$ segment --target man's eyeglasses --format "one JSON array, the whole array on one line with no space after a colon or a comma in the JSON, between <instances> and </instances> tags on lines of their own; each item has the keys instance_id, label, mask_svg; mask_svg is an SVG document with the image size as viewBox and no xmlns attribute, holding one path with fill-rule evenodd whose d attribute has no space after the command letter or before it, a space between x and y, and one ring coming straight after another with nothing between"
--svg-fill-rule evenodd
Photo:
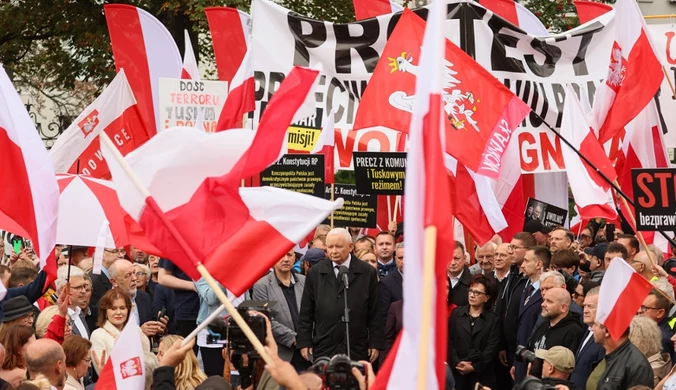
<instances>
[{"instance_id":1,"label":"man's eyeglasses","mask_svg":"<svg viewBox=\"0 0 676 390\"><path fill-rule=\"evenodd\" d=\"M644 312L650 310L660 310L661 308L654 307L650 307L643 305L641 305L639 310L640 312Z\"/></svg>"},{"instance_id":2,"label":"man's eyeglasses","mask_svg":"<svg viewBox=\"0 0 676 390\"><path fill-rule=\"evenodd\" d=\"M85 285L77 286L70 286L70 289L73 290L83 292L87 292L88 290L87 284L83 284Z\"/></svg>"}]
</instances>

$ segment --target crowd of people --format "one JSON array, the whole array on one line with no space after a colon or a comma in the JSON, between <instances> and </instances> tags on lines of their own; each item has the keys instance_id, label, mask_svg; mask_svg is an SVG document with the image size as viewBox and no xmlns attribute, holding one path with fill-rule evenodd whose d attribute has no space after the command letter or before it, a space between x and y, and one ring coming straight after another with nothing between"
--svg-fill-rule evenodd
<instances>
[{"instance_id":1,"label":"crowd of people","mask_svg":"<svg viewBox=\"0 0 676 390\"><path fill-rule=\"evenodd\" d=\"M195 282L170 261L131 248L129 252L121 248L105 249L100 269L95 271L89 247L57 247L58 279L45 291L46 272L36 269L37 262L28 246L2 259L0 279L8 291L1 304L0 343L0 389L93 389L125 326L137 327L143 350L147 389L323 389L323 372L333 357L344 354L364 368L351 370L355 385L364 390L372 384L403 325L403 284L405 243L402 223L394 224L374 237L361 234L361 229L318 227L305 255L290 250L244 296L236 297L221 287L236 305L264 308L249 314L266 318L265 344L274 364L266 364L254 350L243 352L228 347L227 334L212 326L205 329L183 347L185 339L222 304L204 279ZM547 385L571 389L676 389L674 292L676 268L656 246L640 247L636 236L621 233L607 236L602 225L591 225L576 234L563 228L548 228L538 221L531 221L507 243L496 237L485 245L467 250L457 241L447 271L448 335L446 389L510 389L533 377ZM595 319L601 284L609 264L620 257L654 285L625 334L616 339Z\"/></svg>"}]
</instances>

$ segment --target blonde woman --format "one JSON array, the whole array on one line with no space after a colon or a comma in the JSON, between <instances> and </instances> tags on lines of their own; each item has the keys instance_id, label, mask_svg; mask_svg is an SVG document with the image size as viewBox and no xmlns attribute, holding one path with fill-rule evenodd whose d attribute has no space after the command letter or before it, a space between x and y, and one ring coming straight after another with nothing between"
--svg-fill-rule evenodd
<instances>
[{"instance_id":1,"label":"blonde woman","mask_svg":"<svg viewBox=\"0 0 676 390\"><path fill-rule=\"evenodd\" d=\"M376 256L373 252L365 249L359 249L355 254L356 257L361 260L366 262L376 269L377 271L378 267L378 264Z\"/></svg>"},{"instance_id":2,"label":"blonde woman","mask_svg":"<svg viewBox=\"0 0 676 390\"><path fill-rule=\"evenodd\" d=\"M648 360L653 370L655 384L659 383L663 378L669 374L672 364L668 353L662 352L661 335L661 331L655 321L647 317L635 316L632 321L630 327L629 339L644 355Z\"/></svg>"},{"instance_id":3,"label":"blonde woman","mask_svg":"<svg viewBox=\"0 0 676 390\"><path fill-rule=\"evenodd\" d=\"M185 359L176 367L174 372L175 384L175 388L178 390L193 390L205 380L207 379L206 374L201 370L196 356L191 349L186 355ZM183 337L176 335L164 336L160 344L157 358L161 361L164 353L176 342L183 340Z\"/></svg>"}]
</instances>

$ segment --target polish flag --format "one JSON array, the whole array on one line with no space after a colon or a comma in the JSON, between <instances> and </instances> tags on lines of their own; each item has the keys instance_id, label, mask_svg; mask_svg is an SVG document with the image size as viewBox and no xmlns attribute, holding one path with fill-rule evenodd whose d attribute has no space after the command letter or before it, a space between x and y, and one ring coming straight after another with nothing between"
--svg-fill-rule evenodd
<instances>
[{"instance_id":1,"label":"polish flag","mask_svg":"<svg viewBox=\"0 0 676 390\"><path fill-rule=\"evenodd\" d=\"M36 254L40 261L40 267L49 275L48 284L56 278L56 261L54 252L59 201L59 189L54 171L45 147L18 94L3 67L0 64L0 164L2 168L0 178L5 187L0 192L0 228L29 239L33 242Z\"/></svg>"},{"instance_id":2,"label":"polish flag","mask_svg":"<svg viewBox=\"0 0 676 390\"><path fill-rule=\"evenodd\" d=\"M146 372L144 362L144 352L142 347L141 332L134 319L132 317L119 335L111 352L99 376L99 379L96 384L96 388L104 390L127 389L141 389L145 388L145 380ZM130 313L130 317L136 314Z\"/></svg>"},{"instance_id":3,"label":"polish flag","mask_svg":"<svg viewBox=\"0 0 676 390\"><path fill-rule=\"evenodd\" d=\"M484 245L492 239L494 235L507 227L507 223L504 217L500 206L492 190L490 180L484 176L478 175L457 162L451 155L445 154L445 165L449 178L451 197L456 213L455 217L474 238L479 245Z\"/></svg>"},{"instance_id":4,"label":"polish flag","mask_svg":"<svg viewBox=\"0 0 676 390\"><path fill-rule=\"evenodd\" d=\"M571 189L581 217L585 219L598 218L605 218L612 219L618 217L612 202L611 185L604 180L596 171L585 162L573 151L568 147L564 147L562 151ZM563 119L560 132L564 139L568 139L572 145L609 179L613 182L617 177L612 164L588 123L582 107L572 87L568 85L565 99Z\"/></svg>"},{"instance_id":5,"label":"polish flag","mask_svg":"<svg viewBox=\"0 0 676 390\"><path fill-rule=\"evenodd\" d=\"M657 104L653 99L625 128L624 140L615 165L618 176L618 183L625 194L633 199L632 169L649 168L668 168L670 165L663 138L663 129ZM658 232L642 232L647 244L655 243L665 252L671 252L666 239ZM630 204L628 211L625 207L623 202L617 202L625 215L634 214L634 209ZM633 230L637 228L632 225ZM631 220L627 218L630 224Z\"/></svg>"},{"instance_id":6,"label":"polish flag","mask_svg":"<svg viewBox=\"0 0 676 390\"><path fill-rule=\"evenodd\" d=\"M586 23L604 14L613 10L613 7L607 4L602 3L594 1L585 1L579 0L574 2L579 20L581 24Z\"/></svg>"},{"instance_id":7,"label":"polish flag","mask_svg":"<svg viewBox=\"0 0 676 390\"><path fill-rule=\"evenodd\" d=\"M315 145L310 154L323 154L325 163L325 184L331 184L335 183L334 177L335 171L334 159L335 151L335 123L334 118L335 114L332 109L327 118L325 124Z\"/></svg>"},{"instance_id":8,"label":"polish flag","mask_svg":"<svg viewBox=\"0 0 676 390\"><path fill-rule=\"evenodd\" d=\"M188 30L184 30L184 36L185 46L183 63L181 77L183 79L200 80L199 68L193 49L190 37Z\"/></svg>"},{"instance_id":9,"label":"polish flag","mask_svg":"<svg viewBox=\"0 0 676 390\"><path fill-rule=\"evenodd\" d=\"M597 309L596 321L602 323L607 329L613 339L618 340L628 328L632 319L653 287L646 279L639 274L624 260L620 258L614 258L607 269L600 287L599 298Z\"/></svg>"},{"instance_id":10,"label":"polish flag","mask_svg":"<svg viewBox=\"0 0 676 390\"><path fill-rule=\"evenodd\" d=\"M615 8L615 27L616 34L611 53L608 74L604 83L598 88L594 102L594 121L592 127L598 130L599 141L603 144L618 134L653 98L658 91L664 77L660 62L651 44L639 6L635 0L617 0Z\"/></svg>"},{"instance_id":11,"label":"polish flag","mask_svg":"<svg viewBox=\"0 0 676 390\"><path fill-rule=\"evenodd\" d=\"M105 131L115 142L119 150L124 156L148 140L148 135L138 111L138 106L126 77L126 72L122 69L105 89L73 122L57 139L49 153L55 172L62 173L84 174L96 178L108 178L110 173L101 153L98 137L101 131ZM79 161L79 172L77 169Z\"/></svg>"},{"instance_id":12,"label":"polish flag","mask_svg":"<svg viewBox=\"0 0 676 390\"><path fill-rule=\"evenodd\" d=\"M519 27L527 33L531 35L540 36L548 36L549 34L547 29L536 15L519 3L518 3L513 0L480 0L479 3L484 7L506 20Z\"/></svg>"},{"instance_id":13,"label":"polish flag","mask_svg":"<svg viewBox=\"0 0 676 390\"><path fill-rule=\"evenodd\" d=\"M146 197L139 192L116 158L113 150L104 146L103 151L110 167L121 205L144 230L150 242L171 259L192 278L197 280L200 276L194 267L200 262L229 290L239 295L252 285L287 251L302 239L334 210L342 206L342 198L335 202L274 188L238 189L241 179L260 172L279 158L284 146L286 131L292 122L308 116L304 106L307 102L314 102L313 88L319 72L295 67L288 75L270 101L256 133L246 129L210 134L190 128L174 128L163 131L140 148L126 156L125 160L151 195ZM241 258L256 259L245 267L241 266ZM167 226L167 220L173 225L173 233ZM262 245L260 237L267 237Z\"/></svg>"},{"instance_id":14,"label":"polish flag","mask_svg":"<svg viewBox=\"0 0 676 390\"><path fill-rule=\"evenodd\" d=\"M520 154L518 146L518 140L514 137L509 143L503 156L503 160L504 164L501 170L498 180L489 179L493 193L501 209L503 217L507 223L507 227L499 231L498 233L504 242L509 242L515 234L523 230L524 222L524 212L526 208L526 198L524 188L524 176L521 172L520 159Z\"/></svg>"},{"instance_id":15,"label":"polish flag","mask_svg":"<svg viewBox=\"0 0 676 390\"><path fill-rule=\"evenodd\" d=\"M360 20L372 18L379 16L403 11L403 7L389 0L353 0L353 4L355 12L356 19Z\"/></svg>"},{"instance_id":16,"label":"polish flag","mask_svg":"<svg viewBox=\"0 0 676 390\"><path fill-rule=\"evenodd\" d=\"M129 5L117 4L106 4L104 8L117 72L124 68L128 75L133 75L129 81L133 92L138 102L138 108L149 139L163 126L159 121L159 112L154 109L159 106L159 78L180 78L182 73L182 61L179 51L173 38L162 23L146 11Z\"/></svg>"},{"instance_id":17,"label":"polish flag","mask_svg":"<svg viewBox=\"0 0 676 390\"><path fill-rule=\"evenodd\" d=\"M255 110L254 79L252 50L248 50L245 55L240 66L232 80L231 84L229 84L229 92L218 120L217 127L217 131L221 131L241 127L243 116L247 113Z\"/></svg>"},{"instance_id":18,"label":"polish flag","mask_svg":"<svg viewBox=\"0 0 676 390\"><path fill-rule=\"evenodd\" d=\"M211 33L219 81L227 81L229 86L241 65L248 48L251 31L250 29L251 21L250 15L234 8L226 7L210 7L205 10Z\"/></svg>"},{"instance_id":19,"label":"polish flag","mask_svg":"<svg viewBox=\"0 0 676 390\"><path fill-rule=\"evenodd\" d=\"M403 327L376 380L373 389L399 388L404 389L416 389L418 376L426 376L426 389L444 389L447 336L446 269L453 250L453 218L447 174L444 166L443 137L445 113L442 109L442 71L444 64L444 45L443 24L446 14L446 2L434 1L431 6L423 42L424 51L420 64L421 71L416 82L415 92L417 97L414 107L409 134L410 138L408 151L406 188L407 206L405 213L405 257L409 259L404 277L404 290ZM423 271L425 259L431 249L434 256L434 275L433 296L431 302L431 323L423 323ZM428 354L424 372L418 372L418 361L422 347L421 335L423 327L427 327L429 338L425 349ZM431 228L436 229L435 241L427 242L427 231Z\"/></svg>"}]
</instances>

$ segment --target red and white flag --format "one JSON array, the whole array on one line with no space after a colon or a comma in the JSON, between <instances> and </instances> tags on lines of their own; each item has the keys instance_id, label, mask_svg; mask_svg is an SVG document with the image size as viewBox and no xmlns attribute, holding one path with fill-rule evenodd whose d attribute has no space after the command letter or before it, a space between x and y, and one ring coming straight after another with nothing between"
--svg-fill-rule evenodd
<instances>
[{"instance_id":1,"label":"red and white flag","mask_svg":"<svg viewBox=\"0 0 676 390\"><path fill-rule=\"evenodd\" d=\"M574 147L592 163L595 168L591 167L576 153L567 146L562 149L563 158L565 163L571 190L582 219L602 218L613 219L618 216L612 203L611 185L594 169L598 168L610 181L615 181L617 176L612 164L588 123L582 107L572 87L568 85L567 89L562 122L560 131L563 138L568 139Z\"/></svg>"},{"instance_id":2,"label":"red and white flag","mask_svg":"<svg viewBox=\"0 0 676 390\"><path fill-rule=\"evenodd\" d=\"M229 92L218 120L217 127L217 131L229 130L233 128L241 128L244 114L255 110L254 79L252 50L248 50L245 55L237 72L229 85Z\"/></svg>"},{"instance_id":3,"label":"red and white flag","mask_svg":"<svg viewBox=\"0 0 676 390\"><path fill-rule=\"evenodd\" d=\"M405 188L407 206L405 212L405 255L408 260L404 277L404 287L403 328L376 379L373 389L401 388L414 390L419 375L427 376L426 389L445 389L445 369L447 337L446 269L453 250L453 212L449 201L450 194L443 156L443 137L445 117L442 107L442 75L444 46L443 23L446 13L446 3L441 1L433 1L430 11L423 45L425 51L420 63L421 74L416 83L415 92L417 97L410 127L410 136L407 160L407 177ZM434 265L434 279L431 322L423 324L423 271L426 253L430 246L426 239L426 228L436 228L436 241L432 243L435 248ZM428 354L425 372L417 372L421 343L421 334L424 326L429 328Z\"/></svg>"},{"instance_id":4,"label":"red and white flag","mask_svg":"<svg viewBox=\"0 0 676 390\"><path fill-rule=\"evenodd\" d=\"M225 7L210 7L205 9L206 14L211 34L219 80L226 81L230 85L241 64L248 49L248 44L251 32L250 29L251 19L250 15L235 8Z\"/></svg>"},{"instance_id":5,"label":"red and white flag","mask_svg":"<svg viewBox=\"0 0 676 390\"><path fill-rule=\"evenodd\" d=\"M530 111L529 107L479 64L451 42L446 39L444 75L442 79L445 119L446 152L472 171L493 179L498 179L502 165L502 156L506 150L514 130ZM420 75L419 64L425 21L410 10L405 9L386 45L360 103L353 130L381 126L408 133L413 105L416 99L415 80Z\"/></svg>"},{"instance_id":6,"label":"red and white flag","mask_svg":"<svg viewBox=\"0 0 676 390\"><path fill-rule=\"evenodd\" d=\"M519 3L513 0L480 0L479 3L484 7L506 20L519 27L527 33L536 36L548 36L549 32L536 15Z\"/></svg>"},{"instance_id":7,"label":"red and white flag","mask_svg":"<svg viewBox=\"0 0 676 390\"><path fill-rule=\"evenodd\" d=\"M184 30L184 36L185 46L183 63L181 77L183 79L200 80L199 68L193 49L190 37L188 30Z\"/></svg>"},{"instance_id":8,"label":"red and white flag","mask_svg":"<svg viewBox=\"0 0 676 390\"><path fill-rule=\"evenodd\" d=\"M182 71L182 60L175 41L165 26L152 15L141 9L129 5L117 4L106 4L104 9L112 46L113 54L117 71L124 69L130 76L129 83L137 100L139 111L149 138L156 134L161 125L159 121L159 111L155 108L159 106L159 78L180 78Z\"/></svg>"},{"instance_id":9,"label":"red and white flag","mask_svg":"<svg viewBox=\"0 0 676 390\"><path fill-rule=\"evenodd\" d=\"M335 150L335 122L334 118L335 114L333 110L328 114L325 124L315 145L310 154L320 154L324 155L325 167L324 171L325 173L325 184L331 184L335 183L334 177L335 175L335 166L334 162Z\"/></svg>"},{"instance_id":10,"label":"red and white flag","mask_svg":"<svg viewBox=\"0 0 676 390\"><path fill-rule=\"evenodd\" d=\"M614 258L607 269L600 287L599 298L597 309L596 321L604 324L613 339L618 340L627 329L636 313L653 287L649 281L639 274L624 260L620 258Z\"/></svg>"},{"instance_id":11,"label":"red and white flag","mask_svg":"<svg viewBox=\"0 0 676 390\"><path fill-rule=\"evenodd\" d=\"M615 26L616 35L611 51L608 73L605 82L598 88L594 102L594 122L591 127L598 130L599 141L603 144L618 134L653 98L659 89L664 76L660 62L651 44L644 20L637 2L633 0L617 0L615 7Z\"/></svg>"},{"instance_id":12,"label":"red and white flag","mask_svg":"<svg viewBox=\"0 0 676 390\"><path fill-rule=\"evenodd\" d=\"M149 139L143 122L140 117L135 99L126 77L126 72L122 69L105 89L73 122L59 137L54 144L49 153L55 172L62 173L84 174L96 178L108 178L110 173L101 153L98 137L101 131L105 131L108 136L113 139L120 152L125 155L138 147ZM79 172L76 170L79 162Z\"/></svg>"},{"instance_id":13,"label":"red and white flag","mask_svg":"<svg viewBox=\"0 0 676 390\"><path fill-rule=\"evenodd\" d=\"M40 259L40 266L49 276L49 284L56 278L56 261L54 251L55 244L59 201L59 191L55 174L46 149L18 94L3 67L0 64L0 164L2 168L0 175L4 188L0 193L0 229L28 238L33 242L36 254Z\"/></svg>"},{"instance_id":14,"label":"red and white flag","mask_svg":"<svg viewBox=\"0 0 676 390\"><path fill-rule=\"evenodd\" d=\"M594 1L587 1L577 0L579 1L574 1L574 3L579 20L581 24L586 23L604 14L613 10L613 7L610 5Z\"/></svg>"},{"instance_id":15,"label":"red and white flag","mask_svg":"<svg viewBox=\"0 0 676 390\"><path fill-rule=\"evenodd\" d=\"M268 105L256 133L243 129L211 134L188 128L174 128L165 130L124 158L151 194L147 199L140 193L107 147L102 148L109 164L122 206L143 228L149 241L196 281L200 276L195 267L197 261L202 262L217 279L233 293L240 295L268 270L270 266L342 204L342 200L334 202L273 188L239 189L241 179L260 172L279 158L284 144L286 131L297 115L308 116L304 109L305 100L314 100L313 88L319 72L295 67L282 83ZM170 234L163 218L169 219L186 243L187 249ZM241 258L255 259L245 267L241 267ZM264 245L257 238L266 237Z\"/></svg>"},{"instance_id":16,"label":"red and white flag","mask_svg":"<svg viewBox=\"0 0 676 390\"><path fill-rule=\"evenodd\" d=\"M372 18L382 15L403 11L403 7L389 0L353 0L353 4L355 12L356 19L360 20Z\"/></svg>"},{"instance_id":17,"label":"red and white flag","mask_svg":"<svg viewBox=\"0 0 676 390\"><path fill-rule=\"evenodd\" d=\"M112 350L99 376L99 379L96 384L96 388L105 390L128 389L144 389L146 372L144 362L144 352L142 347L141 332L134 319L131 318L118 337ZM135 315L130 312L130 316Z\"/></svg>"},{"instance_id":18,"label":"red and white flag","mask_svg":"<svg viewBox=\"0 0 676 390\"><path fill-rule=\"evenodd\" d=\"M491 187L490 179L476 174L457 162L454 158L445 154L445 166L449 176L449 186L457 220L463 225L464 229L472 235L479 245L484 245L492 239L494 235L507 227L507 223L504 217L500 206Z\"/></svg>"}]
</instances>

